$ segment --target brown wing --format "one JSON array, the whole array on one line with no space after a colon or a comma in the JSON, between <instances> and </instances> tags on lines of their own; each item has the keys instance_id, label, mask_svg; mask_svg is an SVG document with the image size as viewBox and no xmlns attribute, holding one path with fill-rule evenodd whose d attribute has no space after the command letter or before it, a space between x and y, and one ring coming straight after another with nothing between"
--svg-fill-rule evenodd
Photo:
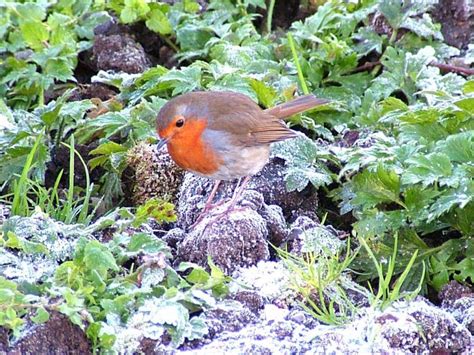
<instances>
[{"instance_id":1,"label":"brown wing","mask_svg":"<svg viewBox=\"0 0 474 355\"><path fill-rule=\"evenodd\" d=\"M195 115L204 114L209 120L208 128L218 131L224 131L232 134L234 140L239 143L245 146L250 146L263 144L267 144L295 137L296 133L287 127L284 122L272 115L264 111L253 101L245 95L232 92L204 92L195 94L193 106L197 109Z\"/></svg>"}]
</instances>

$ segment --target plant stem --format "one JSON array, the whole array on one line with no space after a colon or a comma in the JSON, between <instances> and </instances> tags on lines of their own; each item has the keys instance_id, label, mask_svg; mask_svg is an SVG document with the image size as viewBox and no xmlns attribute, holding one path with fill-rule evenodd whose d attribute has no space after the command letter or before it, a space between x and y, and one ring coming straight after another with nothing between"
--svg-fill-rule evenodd
<instances>
[{"instance_id":1,"label":"plant stem","mask_svg":"<svg viewBox=\"0 0 474 355\"><path fill-rule=\"evenodd\" d=\"M398 32L398 30L396 29L392 29L392 34L389 40L389 43L392 44L394 43L397 38Z\"/></svg>"},{"instance_id":2,"label":"plant stem","mask_svg":"<svg viewBox=\"0 0 474 355\"><path fill-rule=\"evenodd\" d=\"M301 66L298 59L298 55L296 50L294 41L293 37L290 32L287 34L290 47L297 70L298 74L299 81L304 94L306 95L310 93L305 81Z\"/></svg>"},{"instance_id":3,"label":"plant stem","mask_svg":"<svg viewBox=\"0 0 474 355\"><path fill-rule=\"evenodd\" d=\"M178 53L180 49L179 48L177 45L166 36L165 35L161 35L161 37L170 48L171 46L171 49L177 53Z\"/></svg>"},{"instance_id":4,"label":"plant stem","mask_svg":"<svg viewBox=\"0 0 474 355\"><path fill-rule=\"evenodd\" d=\"M267 14L267 18L266 25L267 33L271 33L272 25L272 20L275 3L275 0L270 0L268 7Z\"/></svg>"}]
</instances>

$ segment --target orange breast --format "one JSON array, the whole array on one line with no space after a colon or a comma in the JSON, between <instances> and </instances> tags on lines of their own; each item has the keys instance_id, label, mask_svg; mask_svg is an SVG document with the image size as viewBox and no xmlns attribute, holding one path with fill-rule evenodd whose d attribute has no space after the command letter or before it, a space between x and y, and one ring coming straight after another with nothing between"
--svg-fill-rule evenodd
<instances>
[{"instance_id":1,"label":"orange breast","mask_svg":"<svg viewBox=\"0 0 474 355\"><path fill-rule=\"evenodd\" d=\"M203 175L210 175L217 171L223 160L214 152L212 151L211 147L204 142L201 136L206 126L206 121L204 120L193 119L188 121L185 127L172 137L172 138L168 143L168 151L173 159L181 168L202 174Z\"/></svg>"}]
</instances>

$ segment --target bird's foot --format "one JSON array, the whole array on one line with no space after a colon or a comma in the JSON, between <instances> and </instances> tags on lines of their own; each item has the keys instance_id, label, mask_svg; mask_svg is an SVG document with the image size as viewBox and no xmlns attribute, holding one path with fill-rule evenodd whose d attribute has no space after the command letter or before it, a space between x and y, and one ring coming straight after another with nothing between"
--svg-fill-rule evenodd
<instances>
[{"instance_id":1,"label":"bird's foot","mask_svg":"<svg viewBox=\"0 0 474 355\"><path fill-rule=\"evenodd\" d=\"M224 204L226 201L227 200L223 199L222 200L215 203L214 204L210 203L206 203L205 207L203 209L199 214L197 218L193 224L189 227L191 230L195 228L206 216L210 211Z\"/></svg>"},{"instance_id":2,"label":"bird's foot","mask_svg":"<svg viewBox=\"0 0 474 355\"><path fill-rule=\"evenodd\" d=\"M210 220L209 221L206 225L204 229L206 229L211 226L215 223L223 219L224 219L228 218L231 213L234 212L244 211L246 209L242 207L236 207L236 205L231 203L225 210L212 215Z\"/></svg>"}]
</instances>

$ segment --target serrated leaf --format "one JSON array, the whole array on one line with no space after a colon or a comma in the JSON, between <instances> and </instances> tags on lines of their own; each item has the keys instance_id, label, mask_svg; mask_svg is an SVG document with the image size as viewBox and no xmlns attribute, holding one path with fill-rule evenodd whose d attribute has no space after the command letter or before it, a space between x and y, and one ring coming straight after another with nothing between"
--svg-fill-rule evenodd
<instances>
[{"instance_id":1,"label":"serrated leaf","mask_svg":"<svg viewBox=\"0 0 474 355\"><path fill-rule=\"evenodd\" d=\"M172 33L172 27L166 15L159 9L155 8L148 14L149 19L146 22L146 26L151 30L158 33L163 35L167 35Z\"/></svg>"},{"instance_id":2,"label":"serrated leaf","mask_svg":"<svg viewBox=\"0 0 474 355\"><path fill-rule=\"evenodd\" d=\"M275 102L277 95L276 91L272 87L268 86L260 80L254 79L249 79L250 85L255 92L257 96L259 103L263 105L265 108L269 108L273 106Z\"/></svg>"},{"instance_id":3,"label":"serrated leaf","mask_svg":"<svg viewBox=\"0 0 474 355\"><path fill-rule=\"evenodd\" d=\"M472 163L474 160L474 131L470 131L451 135L447 137L445 141L441 141L438 146L438 150L441 151L448 156L453 162L466 163Z\"/></svg>"},{"instance_id":4,"label":"serrated leaf","mask_svg":"<svg viewBox=\"0 0 474 355\"><path fill-rule=\"evenodd\" d=\"M84 253L84 262L88 269L92 270L96 270L103 274L110 270L119 271L119 268L113 256L106 246L103 245L97 241L91 241L85 246Z\"/></svg>"},{"instance_id":5,"label":"serrated leaf","mask_svg":"<svg viewBox=\"0 0 474 355\"><path fill-rule=\"evenodd\" d=\"M471 114L474 112L474 98L466 98L456 101L454 101L454 105L455 105L462 109Z\"/></svg>"},{"instance_id":6,"label":"serrated leaf","mask_svg":"<svg viewBox=\"0 0 474 355\"><path fill-rule=\"evenodd\" d=\"M49 314L44 307L38 307L34 316L30 317L30 318L33 322L37 324L41 324L46 322L49 320L50 316Z\"/></svg>"},{"instance_id":7,"label":"serrated leaf","mask_svg":"<svg viewBox=\"0 0 474 355\"><path fill-rule=\"evenodd\" d=\"M49 36L48 28L44 23L40 22L28 21L30 22L24 22L20 24L20 29L24 39L27 44L32 48L36 50L39 50L45 47L45 42L48 40Z\"/></svg>"},{"instance_id":8,"label":"serrated leaf","mask_svg":"<svg viewBox=\"0 0 474 355\"><path fill-rule=\"evenodd\" d=\"M391 202L400 203L400 179L397 173L391 170L386 169L383 165L378 165L377 170L373 171L365 170L354 177L352 181L352 190L354 193L354 197L351 202L353 204L368 207L373 207L380 203Z\"/></svg>"},{"instance_id":9,"label":"serrated leaf","mask_svg":"<svg viewBox=\"0 0 474 355\"><path fill-rule=\"evenodd\" d=\"M418 155L407 160L408 167L402 175L402 184L416 184L421 182L423 186L427 186L437 181L441 178L451 175L453 167L449 158L447 155L440 153L433 153L426 155Z\"/></svg>"},{"instance_id":10,"label":"serrated leaf","mask_svg":"<svg viewBox=\"0 0 474 355\"><path fill-rule=\"evenodd\" d=\"M470 181L467 185L454 190L448 190L441 194L433 204L430 208L427 222L431 222L443 215L451 210L456 207L463 208L469 203L474 200L474 182Z\"/></svg>"},{"instance_id":11,"label":"serrated leaf","mask_svg":"<svg viewBox=\"0 0 474 355\"><path fill-rule=\"evenodd\" d=\"M131 23L136 21L146 15L150 10L150 8L146 1L147 0L124 0L125 8L121 11L120 16L121 21L125 23Z\"/></svg>"},{"instance_id":12,"label":"serrated leaf","mask_svg":"<svg viewBox=\"0 0 474 355\"><path fill-rule=\"evenodd\" d=\"M172 70L163 75L159 81L163 83L168 82L174 87L172 95L174 96L180 94L192 91L201 88L201 68L194 66L189 66L191 67L186 67L180 70Z\"/></svg>"}]
</instances>

